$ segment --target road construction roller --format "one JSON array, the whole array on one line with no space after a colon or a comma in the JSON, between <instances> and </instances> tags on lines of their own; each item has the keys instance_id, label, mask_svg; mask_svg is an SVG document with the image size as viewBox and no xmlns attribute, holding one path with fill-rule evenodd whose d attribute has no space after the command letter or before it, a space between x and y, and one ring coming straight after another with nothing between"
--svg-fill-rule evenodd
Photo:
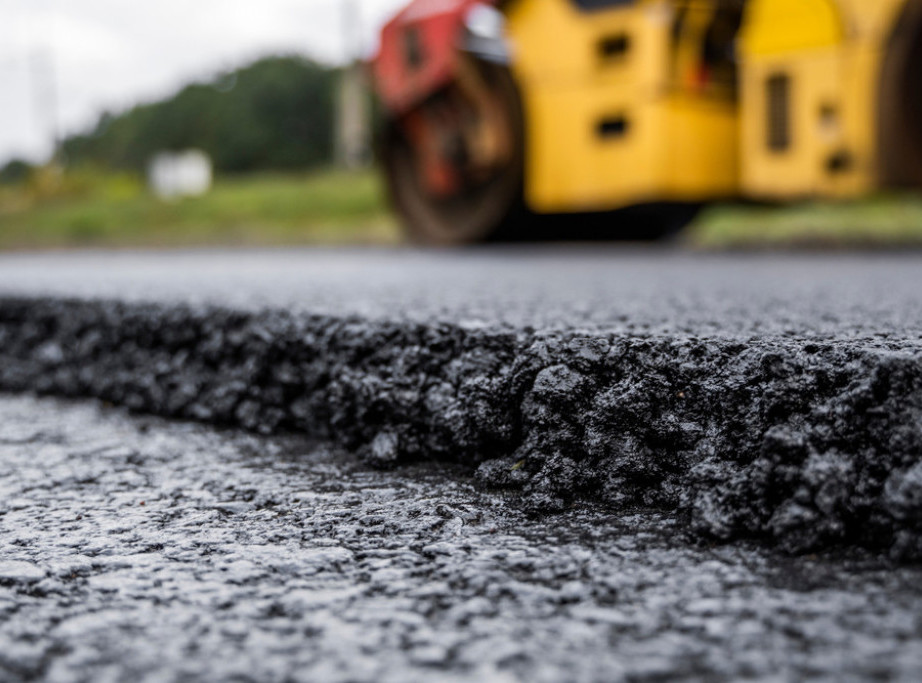
<instances>
[{"instance_id":1,"label":"road construction roller","mask_svg":"<svg viewBox=\"0 0 922 683\"><path fill-rule=\"evenodd\" d=\"M382 30L380 50L372 64L375 87L385 115L378 147L391 198L411 237L424 244L449 245L498 240L593 237L650 240L676 234L706 203L724 200L783 202L805 199L846 199L889 188L922 187L922 0L413 0Z\"/></svg>"}]
</instances>

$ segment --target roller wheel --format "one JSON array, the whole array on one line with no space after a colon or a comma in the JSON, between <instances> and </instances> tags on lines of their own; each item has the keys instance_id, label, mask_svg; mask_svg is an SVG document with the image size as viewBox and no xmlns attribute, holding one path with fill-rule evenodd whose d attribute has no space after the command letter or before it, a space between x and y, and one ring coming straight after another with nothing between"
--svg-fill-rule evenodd
<instances>
[{"instance_id":1,"label":"roller wheel","mask_svg":"<svg viewBox=\"0 0 922 683\"><path fill-rule=\"evenodd\" d=\"M473 179L466 179L461 188L450 194L435 195L427 189L421 175L417 153L402 126L395 122L387 123L381 143L381 155L391 201L402 220L411 240L424 245L448 246L514 238L524 219L522 200L524 151L521 107L516 87L508 70L500 66L477 62L475 67L503 117L494 124L504 128L498 133L505 136L510 146L505 162ZM458 157L464 159L464 150L460 150Z\"/></svg>"}]
</instances>

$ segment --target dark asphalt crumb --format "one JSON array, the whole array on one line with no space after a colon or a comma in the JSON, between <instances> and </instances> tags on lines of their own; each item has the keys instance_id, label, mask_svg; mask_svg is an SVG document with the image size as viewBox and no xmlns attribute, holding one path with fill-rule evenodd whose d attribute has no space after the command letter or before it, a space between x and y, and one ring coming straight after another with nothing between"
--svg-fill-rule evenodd
<instances>
[{"instance_id":1,"label":"dark asphalt crumb","mask_svg":"<svg viewBox=\"0 0 922 683\"><path fill-rule=\"evenodd\" d=\"M0 388L99 399L137 411L239 427L265 434L291 432L331 441L361 454L370 463L383 468L422 460L451 461L476 469L483 486L513 492L525 512L560 512L582 501L604 504L611 511L638 509L674 513L699 537L723 542L752 538L797 554L835 547L863 547L904 562L922 560L922 367L917 343L907 340L812 338L778 335L745 338L536 330L499 325L470 328L450 324L297 314L281 311L249 312L218 307L41 298L7 298L0 301Z\"/></svg>"},{"instance_id":2,"label":"dark asphalt crumb","mask_svg":"<svg viewBox=\"0 0 922 683\"><path fill-rule=\"evenodd\" d=\"M685 543L680 519L645 507L614 513L583 503L547 519L530 516L502 494L482 491L457 465L429 462L378 472L342 450L294 436L268 437L147 418L140 421L92 403L0 396L0 681L152 681L498 681L831 680L919 680L922 669L922 571L850 549L816 557L791 557L747 542L717 546Z\"/></svg>"}]
</instances>

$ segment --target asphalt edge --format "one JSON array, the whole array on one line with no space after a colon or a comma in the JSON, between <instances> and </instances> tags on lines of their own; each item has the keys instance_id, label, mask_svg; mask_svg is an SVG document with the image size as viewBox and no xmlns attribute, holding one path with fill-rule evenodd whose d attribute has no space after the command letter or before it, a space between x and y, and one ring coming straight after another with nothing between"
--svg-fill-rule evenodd
<instances>
[{"instance_id":1,"label":"asphalt edge","mask_svg":"<svg viewBox=\"0 0 922 683\"><path fill-rule=\"evenodd\" d=\"M677 511L697 536L716 540L757 539L796 553L838 546L864 547L905 562L922 559L922 365L912 352L864 343L777 338L757 341L669 336L653 337L505 328L472 329L450 324L296 314L282 310L246 311L210 306L31 297L0 297L0 390L72 397L91 397L142 412L269 433L299 432L355 450L375 466L385 467L416 459L449 459L472 465L484 486L511 491L517 503L537 513L555 512L589 499L614 508Z\"/></svg>"}]
</instances>

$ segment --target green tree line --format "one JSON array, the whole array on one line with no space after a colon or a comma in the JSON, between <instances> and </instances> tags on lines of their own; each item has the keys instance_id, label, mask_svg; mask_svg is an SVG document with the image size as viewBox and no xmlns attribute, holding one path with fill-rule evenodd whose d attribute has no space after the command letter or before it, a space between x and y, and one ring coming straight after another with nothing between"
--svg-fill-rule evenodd
<instances>
[{"instance_id":1,"label":"green tree line","mask_svg":"<svg viewBox=\"0 0 922 683\"><path fill-rule=\"evenodd\" d=\"M118 115L104 114L90 133L71 136L62 142L62 151L67 164L92 163L114 169L143 170L153 154L163 150L200 149L210 154L217 172L234 173L261 170L287 170L311 168L329 163L333 156L334 106L338 84L338 71L300 57L284 56L262 59L245 67L222 74L206 82L191 84L164 101L139 105Z\"/></svg>"}]
</instances>

